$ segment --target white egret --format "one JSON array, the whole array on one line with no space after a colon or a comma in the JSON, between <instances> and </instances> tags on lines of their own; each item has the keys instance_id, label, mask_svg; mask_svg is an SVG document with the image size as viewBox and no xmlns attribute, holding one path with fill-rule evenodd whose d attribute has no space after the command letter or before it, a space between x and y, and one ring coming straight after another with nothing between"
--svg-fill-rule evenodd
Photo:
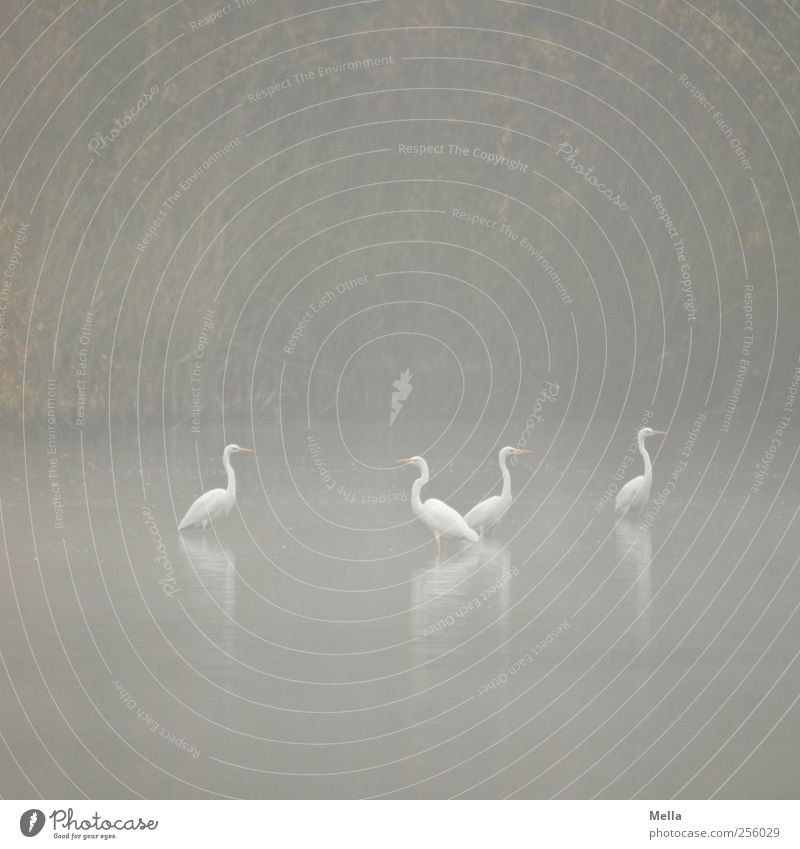
<instances>
[{"instance_id":1,"label":"white egret","mask_svg":"<svg viewBox=\"0 0 800 849\"><path fill-rule=\"evenodd\" d=\"M479 537L478 533L468 526L464 518L454 509L442 501L434 498L421 501L421 489L429 480L429 469L426 461L420 456L397 460L398 463L416 465L421 471L420 477L415 480L412 486L411 497L411 505L414 515L422 521L434 534L437 546L437 554L440 550L440 536L449 536L473 542L478 541Z\"/></svg>"},{"instance_id":2,"label":"white egret","mask_svg":"<svg viewBox=\"0 0 800 849\"><path fill-rule=\"evenodd\" d=\"M226 489L218 488L209 491L198 497L188 510L178 526L179 531L195 526L200 526L203 530L212 522L227 515L232 509L236 500L236 487L235 474L230 461L231 455L235 453L254 453L251 449L243 448L235 444L229 444L224 450L222 457L224 467L227 474L227 485Z\"/></svg>"},{"instance_id":3,"label":"white egret","mask_svg":"<svg viewBox=\"0 0 800 849\"><path fill-rule=\"evenodd\" d=\"M617 495L615 505L617 511L624 514L630 512L641 514L649 498L652 481L652 464L648 453L645 447L645 438L652 436L663 436L666 432L654 430L648 427L640 429L637 436L638 448L644 462L644 474L631 480L624 485Z\"/></svg>"},{"instance_id":4,"label":"white egret","mask_svg":"<svg viewBox=\"0 0 800 849\"><path fill-rule=\"evenodd\" d=\"M464 517L469 526L482 535L500 521L512 503L510 475L507 465L508 457L524 453L531 453L526 449L520 449L510 446L506 446L500 450L498 458L503 480L502 494L489 497L472 508Z\"/></svg>"}]
</instances>

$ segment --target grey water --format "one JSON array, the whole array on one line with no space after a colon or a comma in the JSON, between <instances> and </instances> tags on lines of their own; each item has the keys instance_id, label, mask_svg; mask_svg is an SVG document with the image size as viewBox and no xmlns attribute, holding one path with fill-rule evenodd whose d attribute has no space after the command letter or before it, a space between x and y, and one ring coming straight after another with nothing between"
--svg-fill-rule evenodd
<instances>
[{"instance_id":1,"label":"grey water","mask_svg":"<svg viewBox=\"0 0 800 849\"><path fill-rule=\"evenodd\" d=\"M218 450L152 433L107 442L72 434L60 441L56 476L40 451L11 458L2 501L3 567L0 571L1 795L64 798L188 797L793 798L799 791L797 720L799 638L796 509L786 494L797 481L775 473L756 496L749 494L752 466L714 439L699 442L692 461L648 520L619 520L604 496L629 442L577 433L541 446L511 469L515 501L501 525L477 545L446 541L439 559L428 531L412 518L407 496L416 471L393 465L396 449L361 430L345 450L336 432L317 432L312 453L305 433L255 435L255 458L236 457L239 499L236 511L207 532L176 533L177 521L196 494L224 482ZM419 436L434 475L423 496L444 498L463 512L500 486L495 447L457 453ZM655 456L654 498L679 467L684 431L666 439ZM770 443L766 429L752 443ZM53 495L56 477L62 514Z\"/></svg>"}]
</instances>

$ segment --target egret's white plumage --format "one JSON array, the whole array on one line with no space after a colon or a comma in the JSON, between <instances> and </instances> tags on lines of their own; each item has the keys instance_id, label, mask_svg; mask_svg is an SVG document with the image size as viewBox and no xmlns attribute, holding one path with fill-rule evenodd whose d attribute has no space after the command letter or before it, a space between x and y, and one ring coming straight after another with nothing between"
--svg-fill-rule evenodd
<instances>
[{"instance_id":1,"label":"egret's white plumage","mask_svg":"<svg viewBox=\"0 0 800 849\"><path fill-rule=\"evenodd\" d=\"M232 510L236 500L236 487L235 474L229 458L234 453L253 453L250 449L242 448L235 444L229 444L224 450L222 458L227 475L227 485L225 489L219 488L208 491L194 501L177 527L180 531L195 526L200 526L203 530L212 522L225 516Z\"/></svg>"},{"instance_id":2,"label":"egret's white plumage","mask_svg":"<svg viewBox=\"0 0 800 849\"><path fill-rule=\"evenodd\" d=\"M421 489L429 480L429 469L426 461L421 457L414 457L398 460L399 463L416 465L421 471L420 477L413 483L411 494L411 505L414 515L422 521L431 531L435 537L438 551L441 536L449 536L475 542L479 539L479 534L467 524L464 518L454 509L441 500L433 498L422 501L421 496Z\"/></svg>"},{"instance_id":3,"label":"egret's white plumage","mask_svg":"<svg viewBox=\"0 0 800 849\"><path fill-rule=\"evenodd\" d=\"M512 503L510 475L507 465L507 460L509 456L525 453L531 453L526 449L518 449L510 446L506 446L500 450L498 458L503 481L502 494L489 497L472 508L465 516L465 520L470 527L482 535L500 521Z\"/></svg>"},{"instance_id":4,"label":"egret's white plumage","mask_svg":"<svg viewBox=\"0 0 800 849\"><path fill-rule=\"evenodd\" d=\"M647 437L666 435L661 431L652 430L649 426L640 429L637 436L638 448L644 462L644 474L631 480L624 485L617 495L615 505L617 511L624 514L629 512L640 514L643 510L649 498L652 481L652 464L644 443Z\"/></svg>"}]
</instances>

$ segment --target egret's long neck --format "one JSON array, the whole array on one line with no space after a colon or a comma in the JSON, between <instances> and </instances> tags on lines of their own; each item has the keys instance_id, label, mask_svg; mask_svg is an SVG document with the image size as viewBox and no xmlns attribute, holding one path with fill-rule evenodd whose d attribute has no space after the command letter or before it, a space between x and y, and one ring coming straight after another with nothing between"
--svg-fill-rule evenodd
<instances>
[{"instance_id":1,"label":"egret's long neck","mask_svg":"<svg viewBox=\"0 0 800 849\"><path fill-rule=\"evenodd\" d=\"M508 455L502 454L501 452L499 459L499 464L503 479L503 486L501 496L504 500L511 498L511 488L510 473L507 466Z\"/></svg>"},{"instance_id":2,"label":"egret's long neck","mask_svg":"<svg viewBox=\"0 0 800 849\"><path fill-rule=\"evenodd\" d=\"M644 462L644 477L648 482L652 481L652 466L649 454L645 447L645 436L640 436L638 440L638 446Z\"/></svg>"},{"instance_id":3,"label":"egret's long neck","mask_svg":"<svg viewBox=\"0 0 800 849\"><path fill-rule=\"evenodd\" d=\"M236 493L236 486L235 473L230 460L230 456L228 452L223 453L223 464L227 474L227 484L226 493L235 499Z\"/></svg>"},{"instance_id":4,"label":"egret's long neck","mask_svg":"<svg viewBox=\"0 0 800 849\"><path fill-rule=\"evenodd\" d=\"M429 469L424 460L420 467L421 471L420 476L414 482L412 486L411 497L411 502L412 510L417 514L422 512L421 488L429 481Z\"/></svg>"}]
</instances>

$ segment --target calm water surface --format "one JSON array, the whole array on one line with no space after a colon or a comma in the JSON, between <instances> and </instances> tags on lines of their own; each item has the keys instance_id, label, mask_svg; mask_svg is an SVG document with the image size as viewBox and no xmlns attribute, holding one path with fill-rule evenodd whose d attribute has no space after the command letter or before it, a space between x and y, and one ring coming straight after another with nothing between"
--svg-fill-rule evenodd
<instances>
[{"instance_id":1,"label":"calm water surface","mask_svg":"<svg viewBox=\"0 0 800 849\"><path fill-rule=\"evenodd\" d=\"M238 458L240 509L211 531L176 534L176 519L201 489L223 484L217 452L200 453L201 476L192 444L167 447L167 466L154 439L145 453L70 439L62 441L57 480L64 504L64 528L57 528L51 483L38 454L14 466L2 503L7 562L0 572L3 733L13 752L3 751L3 796L392 797L783 797L797 795L798 590L791 493L778 478L756 499L746 497L749 471L718 452L712 465L699 455L649 525L618 520L602 497L619 459L598 451L531 458L513 470L516 500L500 528L476 546L447 541L439 560L425 529L411 520L407 497L414 469L369 469L343 452L325 455L325 470L301 446L281 465L260 449L257 461ZM476 454L451 463L433 453L436 475L426 491L464 510L499 485L496 459ZM656 487L666 481L680 447L666 444L656 466ZM475 470L469 480L456 472L460 463Z\"/></svg>"}]
</instances>

